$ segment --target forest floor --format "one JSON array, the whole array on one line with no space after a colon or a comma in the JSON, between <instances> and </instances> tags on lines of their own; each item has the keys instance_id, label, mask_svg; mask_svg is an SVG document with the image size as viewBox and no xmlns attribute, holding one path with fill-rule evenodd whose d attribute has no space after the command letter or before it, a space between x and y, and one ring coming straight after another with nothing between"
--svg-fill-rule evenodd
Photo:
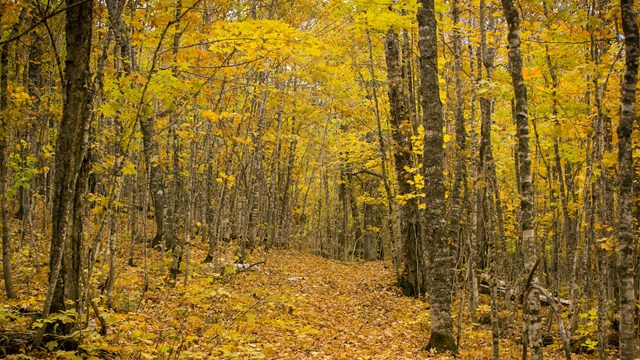
<instances>
[{"instance_id":1,"label":"forest floor","mask_svg":"<svg viewBox=\"0 0 640 360\"><path fill-rule=\"evenodd\" d=\"M428 338L428 305L425 301L402 296L395 286L393 270L389 262L340 262L291 251L254 252L247 263L266 262L238 274L231 263L220 275L220 267L194 262L204 258L204 249L192 249L189 281L185 287L183 274L179 275L177 285L168 286L166 276L171 255L149 250L149 288L143 292L144 266L128 267L124 255L118 259L118 275L113 296L113 310L106 310L104 295L95 297L108 326L107 336L98 336L96 319L89 320L90 333L84 333L83 347L90 353L102 348L124 359L446 359L451 356L436 356L423 350ZM491 352L491 335L489 325L473 324L465 318L461 334L460 359L489 359ZM35 289L44 289L45 275L27 277L19 271L15 275L19 289L21 300L7 304L4 308L40 308L44 293ZM501 359L521 359L521 348L516 339L501 339ZM556 344L544 349L548 359L563 358ZM19 320L4 325L5 328L30 325ZM103 280L105 276L99 270L96 277ZM574 355L574 359L594 358ZM58 351L59 356L72 354Z\"/></svg>"}]
</instances>

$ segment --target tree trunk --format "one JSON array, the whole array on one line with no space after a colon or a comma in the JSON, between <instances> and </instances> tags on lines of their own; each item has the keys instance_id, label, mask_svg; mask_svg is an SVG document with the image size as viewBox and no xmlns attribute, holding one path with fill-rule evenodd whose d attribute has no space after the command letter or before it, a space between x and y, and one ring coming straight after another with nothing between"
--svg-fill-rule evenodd
<instances>
[{"instance_id":1,"label":"tree trunk","mask_svg":"<svg viewBox=\"0 0 640 360\"><path fill-rule=\"evenodd\" d=\"M44 314L65 310L65 299L78 305L81 268L82 237L73 236L75 221L82 220L74 216L74 204L77 191L83 188L79 185L81 169L86 151L89 120L91 113L90 56L91 46L93 1L90 0L77 5L74 0L67 0L66 23L65 29L67 54L65 72L63 113L58 138L56 144L56 151L54 183L55 189L52 214L52 234L50 258L50 286L55 288L50 310L45 308ZM60 273L56 278L56 264L62 259Z\"/></svg>"},{"instance_id":2,"label":"tree trunk","mask_svg":"<svg viewBox=\"0 0 640 360\"><path fill-rule=\"evenodd\" d=\"M431 306L431 334L426 349L434 349L438 352L450 351L456 353L457 347L453 333L453 325L451 316L452 288L453 264L446 232L444 170L443 127L444 123L442 105L439 95L437 56L437 29L433 0L421 0L422 7L418 11L420 63L420 89L424 128L424 153L429 155L424 157L423 164L426 208L424 212L423 240L423 256L428 266L429 302Z\"/></svg>"},{"instance_id":3,"label":"tree trunk","mask_svg":"<svg viewBox=\"0 0 640 360\"><path fill-rule=\"evenodd\" d=\"M536 260L536 249L534 229L534 191L531 179L531 164L529 138L529 123L527 105L527 92L522 70L523 64L520 49L520 18L512 0L502 0L504 15L509 27L508 37L509 45L509 69L513 84L515 99L515 115L517 128L518 146L519 184L521 199L521 218L523 249L526 276L533 271ZM542 359L542 336L541 332L539 291L534 289L529 294L526 304L527 315L526 320L529 344L531 351L531 360L537 360ZM538 282L534 277L533 282Z\"/></svg>"},{"instance_id":4,"label":"tree trunk","mask_svg":"<svg viewBox=\"0 0 640 360\"><path fill-rule=\"evenodd\" d=\"M451 201L449 211L449 242L461 250L465 242L461 239L463 233L461 224L467 222L462 211L463 207L463 192L467 191L466 143L467 135L465 130L463 83L461 75L462 69L462 55L460 30L454 27L460 25L460 9L458 0L454 0L452 6L452 16L454 24L453 44L454 66L455 90L454 124L455 126L455 142L453 152L455 160L453 186L450 197Z\"/></svg>"},{"instance_id":5,"label":"tree trunk","mask_svg":"<svg viewBox=\"0 0 640 360\"><path fill-rule=\"evenodd\" d=\"M143 155L150 179L149 180L149 192L150 190L154 211L154 217L156 224L156 233L151 243L152 247L157 247L173 240L165 235L166 203L165 175L158 162L159 146L154 125L154 118L148 114L151 110L148 104L142 104L143 108L142 113L143 116L140 120L140 126L143 139ZM113 29L117 46L120 50L120 55L124 70L128 74L136 68L134 54L125 24L122 18L122 11L126 0L115 0L106 2L112 29Z\"/></svg>"},{"instance_id":6,"label":"tree trunk","mask_svg":"<svg viewBox=\"0 0 640 360\"><path fill-rule=\"evenodd\" d=\"M2 253L3 277L7 298L12 299L17 297L13 284L11 266L11 249L10 234L8 214L7 178L8 168L7 140L9 131L8 126L9 120L5 113L8 106L8 81L9 49L10 43L4 43L0 50L0 115L3 115L0 119L0 225L2 228ZM22 10L18 23L12 27L10 38L16 36L26 10Z\"/></svg>"},{"instance_id":7,"label":"tree trunk","mask_svg":"<svg viewBox=\"0 0 640 360\"><path fill-rule=\"evenodd\" d=\"M387 171L387 145L384 139L382 128L377 91L375 72L375 66L373 58L373 51L370 33L367 30L367 36L369 55L369 68L372 80L371 93L373 98L374 114L376 119L378 140L380 146L381 158L381 167L382 179L387 202L387 221L388 231L392 253L395 253L397 248L395 236L395 224L393 202L394 204L394 199L389 178Z\"/></svg>"},{"instance_id":8,"label":"tree trunk","mask_svg":"<svg viewBox=\"0 0 640 360\"><path fill-rule=\"evenodd\" d=\"M620 354L620 360L634 360L634 324L635 314L634 257L635 239L633 229L633 184L634 174L633 170L632 141L633 123L636 116L635 106L636 98L636 87L638 75L639 38L636 13L633 0L621 0L621 17L624 34L625 52L625 71L622 85L620 122L617 130L618 134L618 160L619 164L618 181L619 236L618 241L618 273L620 284L620 328L619 332Z\"/></svg>"},{"instance_id":9,"label":"tree trunk","mask_svg":"<svg viewBox=\"0 0 640 360\"><path fill-rule=\"evenodd\" d=\"M478 231L485 239L479 239L481 243L486 243L488 248L488 257L487 262L491 285L491 321L493 353L492 357L497 360L499 356L499 335L497 299L497 266L498 252L497 254L495 224L499 223L501 229L502 223L501 218L496 219L495 215L500 207L500 203L491 136L491 129L493 122L494 105L495 101L491 97L480 96L481 118L481 134L479 154L477 196L478 212L481 216L474 225L482 227L482 231ZM481 40L480 57L478 73L480 79L482 75L482 65L486 70L486 76L483 80L487 82L492 82L496 49L487 45L486 30L495 30L495 23L492 14L486 17L485 0L480 0L480 26ZM470 265L475 280L475 256L471 256ZM503 241L502 236L497 237ZM503 235L501 230L498 235ZM476 248L473 253L478 253Z\"/></svg>"},{"instance_id":10,"label":"tree trunk","mask_svg":"<svg viewBox=\"0 0 640 360\"><path fill-rule=\"evenodd\" d=\"M574 287L575 279L575 267L574 254L577 255L577 244L574 230L575 228L574 222L569 209L569 203L568 195L571 191L570 186L570 181L568 181L568 174L563 170L560 152L560 141L559 137L554 135L553 139L554 159L559 191L558 195L560 199L563 218L562 226L563 244L565 246L566 260L567 260L565 272L569 272L569 288L570 298L575 302L575 291ZM552 105L551 109L553 124L559 128L562 128L558 116L558 107L557 92L560 85L556 67L551 58L548 43L545 47L545 59L551 80L550 89L551 87ZM548 7L546 1L543 1L543 8L545 16L549 17ZM560 288L560 282L556 285Z\"/></svg>"},{"instance_id":11,"label":"tree trunk","mask_svg":"<svg viewBox=\"0 0 640 360\"><path fill-rule=\"evenodd\" d=\"M182 260L184 249L184 245L180 231L180 226L183 222L183 213L181 200L183 200L183 180L180 171L179 154L181 150L180 140L175 129L171 128L170 133L173 141L172 150L173 163L171 189L169 199L173 205L170 208L169 222L165 234L170 233L171 243L165 243L166 249L172 251L172 261L170 267L169 274L170 284L175 285Z\"/></svg>"},{"instance_id":12,"label":"tree trunk","mask_svg":"<svg viewBox=\"0 0 640 360\"><path fill-rule=\"evenodd\" d=\"M172 284L175 284L184 252L184 243L180 229L180 224L184 223L183 218L182 200L193 201L184 197L183 182L179 158L181 147L180 139L177 133L176 125L173 125L170 131L173 139L173 173L171 197L172 203L169 225L168 228L171 240L171 245L165 243L172 252L172 262L170 266L169 275ZM177 56L179 49L181 34L181 29L180 16L182 4L181 0L177 0L175 14L176 32L173 37L172 55L174 61L177 61ZM178 113L172 112L170 116L172 125L178 123ZM178 74L173 64L172 66L172 73L174 77L178 78Z\"/></svg>"},{"instance_id":13,"label":"tree trunk","mask_svg":"<svg viewBox=\"0 0 640 360\"><path fill-rule=\"evenodd\" d=\"M109 229L108 242L109 264L108 276L106 286L107 297L106 304L109 309L114 309L113 297L113 293L115 282L116 268L115 270L116 264L115 260L117 255L116 252L116 241L117 231L116 214L112 212L109 216Z\"/></svg>"},{"instance_id":14,"label":"tree trunk","mask_svg":"<svg viewBox=\"0 0 640 360\"><path fill-rule=\"evenodd\" d=\"M425 291L424 276L424 266L417 253L420 246L420 237L417 202L415 198L409 195L414 191L409 181L413 181L413 175L406 170L414 167L412 160L412 145L411 141L412 125L409 116L409 99L402 82L402 73L400 53L397 35L393 29L389 29L385 38L385 52L389 86L388 95L389 99L391 131L394 143L393 144L394 166L398 185L397 194L402 198L398 206L400 222L400 229L402 256L404 267L398 279L399 284L403 290L404 295L417 296Z\"/></svg>"}]
</instances>

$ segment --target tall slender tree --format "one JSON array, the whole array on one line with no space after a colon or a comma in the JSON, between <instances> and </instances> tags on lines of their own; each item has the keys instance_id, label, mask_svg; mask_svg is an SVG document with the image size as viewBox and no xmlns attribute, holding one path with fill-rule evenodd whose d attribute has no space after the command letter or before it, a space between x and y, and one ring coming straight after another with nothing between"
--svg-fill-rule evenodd
<instances>
[{"instance_id":1,"label":"tall slender tree","mask_svg":"<svg viewBox=\"0 0 640 360\"><path fill-rule=\"evenodd\" d=\"M620 350L620 359L625 360L634 360L634 321L635 317L634 256L635 241L633 229L633 179L634 179L632 138L633 128L633 121L636 116L636 86L638 78L639 37L637 23L637 14L634 8L634 0L621 0L621 17L624 34L625 54L625 70L621 90L621 109L620 122L617 130L618 134L618 160L619 164L618 185L619 232L618 247L618 274L620 281L620 332L619 336Z\"/></svg>"},{"instance_id":2,"label":"tall slender tree","mask_svg":"<svg viewBox=\"0 0 640 360\"><path fill-rule=\"evenodd\" d=\"M512 0L502 0L504 15L508 23L509 63L509 69L514 90L515 105L514 109L517 129L518 149L519 179L521 222L522 239L524 248L524 255L525 269L528 274L533 274L536 262L534 224L534 191L531 178L531 163L529 138L529 120L527 106L527 91L523 75L523 63L520 48L520 16ZM532 360L542 359L542 338L541 331L539 290L533 289L525 300L527 316L526 320L528 337Z\"/></svg>"},{"instance_id":3,"label":"tall slender tree","mask_svg":"<svg viewBox=\"0 0 640 360\"><path fill-rule=\"evenodd\" d=\"M451 314L453 262L446 230L446 208L444 177L444 144L443 127L444 123L442 105L439 93L437 40L437 26L434 7L434 0L420 0L421 6L418 12L420 63L420 89L424 128L424 155L423 164L426 208L424 214L422 248L429 275L427 279L429 299L431 307L431 334L426 349L434 349L438 352L457 352L457 347L453 333L453 326Z\"/></svg>"},{"instance_id":4,"label":"tall slender tree","mask_svg":"<svg viewBox=\"0 0 640 360\"><path fill-rule=\"evenodd\" d=\"M412 127L409 117L409 99L402 82L402 68L398 35L394 29L389 29L385 37L385 53L388 77L388 89L390 120L392 128L394 165L397 181L397 193L402 197L411 194L412 188L410 183L413 179L412 175L407 169L413 168L411 156L412 148L411 140ZM406 295L418 295L426 290L423 275L424 271L421 258L417 255L421 250L417 203L415 197L402 200L398 207L400 218L400 234L402 246L403 269L398 282Z\"/></svg>"},{"instance_id":5,"label":"tall slender tree","mask_svg":"<svg viewBox=\"0 0 640 360\"><path fill-rule=\"evenodd\" d=\"M493 359L499 359L499 331L497 315L497 268L498 262L496 238L502 239L502 231L494 231L502 228L502 220L500 215L500 200L491 137L495 100L486 96L480 96L481 126L478 165L478 179L476 187L477 215L475 226L481 238L479 242L487 244L488 252L488 273L491 279L491 316L493 348ZM478 71L478 78L488 83L493 80L494 63L496 52L496 48L487 42L487 31L495 31L495 22L491 13L493 7L487 7L484 0L480 0L479 18L480 24L480 49ZM470 266L472 266L471 275L475 275L475 256L471 256ZM475 255L478 251L474 247L471 254ZM486 72L483 78L483 66Z\"/></svg>"},{"instance_id":6,"label":"tall slender tree","mask_svg":"<svg viewBox=\"0 0 640 360\"><path fill-rule=\"evenodd\" d=\"M66 37L66 54L63 90L64 101L62 118L56 145L53 209L52 214L52 233L50 259L49 291L53 297L47 296L44 314L66 309L65 301L69 300L78 306L81 266L82 237L72 236L75 218L74 213L80 210L74 208L76 193L83 188L79 181L81 169L86 152L89 120L91 112L90 55L92 39L93 9L93 0L78 3L74 0L67 0L66 23L65 29Z\"/></svg>"},{"instance_id":7,"label":"tall slender tree","mask_svg":"<svg viewBox=\"0 0 640 360\"><path fill-rule=\"evenodd\" d=\"M7 180L8 160L7 152L8 124L9 123L7 114L8 102L8 81L9 51L11 43L7 42L1 46L0 51L0 225L2 228L2 252L3 278L7 297L11 299L17 297L13 284L11 266L11 252L10 233L8 215ZM11 33L10 38L14 37L17 33L21 22L26 11L22 10L19 21L13 27Z\"/></svg>"}]
</instances>

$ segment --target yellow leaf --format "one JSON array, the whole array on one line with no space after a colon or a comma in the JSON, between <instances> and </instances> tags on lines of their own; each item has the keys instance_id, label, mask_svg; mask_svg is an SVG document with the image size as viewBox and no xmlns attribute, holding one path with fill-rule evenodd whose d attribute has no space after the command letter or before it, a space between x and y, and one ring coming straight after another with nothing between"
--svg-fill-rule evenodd
<instances>
[{"instance_id":1,"label":"yellow leaf","mask_svg":"<svg viewBox=\"0 0 640 360\"><path fill-rule=\"evenodd\" d=\"M137 172L135 166L136 165L129 161L126 161L126 163L124 167L123 167L121 171L123 175L135 175Z\"/></svg>"},{"instance_id":2,"label":"yellow leaf","mask_svg":"<svg viewBox=\"0 0 640 360\"><path fill-rule=\"evenodd\" d=\"M267 345L264 346L263 353L266 357L270 358L276 355L276 351L273 346L267 344Z\"/></svg>"},{"instance_id":3,"label":"yellow leaf","mask_svg":"<svg viewBox=\"0 0 640 360\"><path fill-rule=\"evenodd\" d=\"M216 121L217 123L219 119L219 115L213 111L211 110L204 110L202 114L204 117L215 123Z\"/></svg>"}]
</instances>

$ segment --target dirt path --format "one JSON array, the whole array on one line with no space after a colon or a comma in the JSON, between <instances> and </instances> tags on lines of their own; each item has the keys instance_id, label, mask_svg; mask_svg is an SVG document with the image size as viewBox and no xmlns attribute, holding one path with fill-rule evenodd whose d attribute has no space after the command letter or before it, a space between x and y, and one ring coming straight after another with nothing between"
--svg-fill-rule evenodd
<instances>
[{"instance_id":1,"label":"dirt path","mask_svg":"<svg viewBox=\"0 0 640 360\"><path fill-rule=\"evenodd\" d=\"M255 341L256 356L277 359L454 359L448 356L436 356L422 350L428 338L428 305L422 301L402 296L394 285L394 274L388 262L338 262L295 252L273 252L266 255L267 263L261 270L242 274L239 282L234 285L234 291L248 293L258 299L238 331ZM488 326L464 322L459 359L489 359L491 355L491 334ZM509 339L502 339L500 359L521 359L521 346ZM558 347L545 347L545 356L549 359L563 359ZM237 358L250 358L246 352ZM575 359L589 358L574 355Z\"/></svg>"},{"instance_id":2,"label":"dirt path","mask_svg":"<svg viewBox=\"0 0 640 360\"><path fill-rule=\"evenodd\" d=\"M217 276L213 268L206 264L193 264L189 286L168 287L162 279L167 267L159 258L152 262L152 283L142 305L136 310L142 273L140 268L127 268L127 276L117 282L121 290L116 300L121 312L108 315L110 330L107 339L109 346L124 358L175 359L209 359L446 359L451 357L430 355L422 350L428 337L428 305L422 301L401 296L398 289L393 286L394 276L387 262L338 262L296 252L272 251L266 254L252 254L252 260L267 260L260 268L233 275ZM487 326L473 325L465 321L459 359L489 359L491 352L490 332ZM513 341L504 338L501 342L501 359L520 359L521 347ZM562 358L549 353L550 347L545 350L548 359Z\"/></svg>"},{"instance_id":3,"label":"dirt path","mask_svg":"<svg viewBox=\"0 0 640 360\"><path fill-rule=\"evenodd\" d=\"M97 322L91 318L87 334L82 345L88 353L98 355L99 350L106 350L122 359L413 359L453 359L446 356L435 356L422 350L428 338L428 307L425 302L401 296L398 289L393 286L394 274L387 262L340 262L291 251L250 254L252 262L266 260L259 268L236 273L233 263L221 274L220 267L191 262L188 285L184 285L184 277L173 287L168 284L166 271L170 258L159 252L151 252L148 290L142 292L144 266L128 267L124 256L118 258L119 275L116 281L114 296L115 311L104 307L104 297L95 297L109 330L105 337L96 335ZM463 326L459 359L489 359L491 352L491 334L487 325L471 324L467 319ZM521 345L510 339L502 339L500 359L521 359ZM545 359L562 359L557 345L545 347ZM204 259L206 252L205 245L193 247L193 259ZM41 301L32 298L17 306L28 309ZM573 356L575 360L589 357ZM72 357L73 353L59 354Z\"/></svg>"},{"instance_id":4,"label":"dirt path","mask_svg":"<svg viewBox=\"0 0 640 360\"><path fill-rule=\"evenodd\" d=\"M383 262L363 263L342 263L301 254L279 253L276 258L270 260L262 272L255 272L250 275L257 282L262 282L270 300L264 307L265 312L255 319L263 326L256 330L275 349L274 357L283 359L290 358L357 359L377 358L402 359L425 358L425 354L419 349L424 345L426 337L425 303L402 297L393 286L393 273Z\"/></svg>"}]
</instances>

